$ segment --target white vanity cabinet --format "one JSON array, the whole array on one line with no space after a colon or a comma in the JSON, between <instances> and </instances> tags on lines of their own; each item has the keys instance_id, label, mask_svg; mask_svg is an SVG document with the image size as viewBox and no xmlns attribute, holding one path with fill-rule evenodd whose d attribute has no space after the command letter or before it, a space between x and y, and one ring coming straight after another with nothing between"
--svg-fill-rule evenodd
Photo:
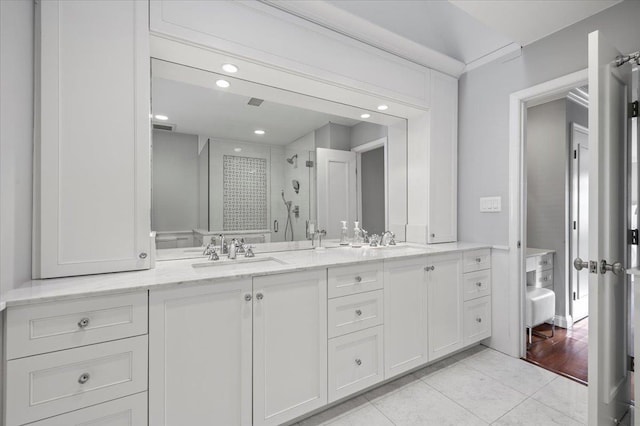
<instances>
[{"instance_id":1,"label":"white vanity cabinet","mask_svg":"<svg viewBox=\"0 0 640 426\"><path fill-rule=\"evenodd\" d=\"M326 269L260 277L253 278L253 422L255 426L281 424L322 406L327 403L327 290Z\"/></svg>"},{"instance_id":2,"label":"white vanity cabinet","mask_svg":"<svg viewBox=\"0 0 640 426\"><path fill-rule=\"evenodd\" d=\"M158 426L183 424L204 425L208 424L251 425L252 395L252 312L253 306L252 283L251 278L220 283L203 282L195 286L180 286L165 290L151 290L149 298L149 327L151 335L149 353L149 424Z\"/></svg>"},{"instance_id":3,"label":"white vanity cabinet","mask_svg":"<svg viewBox=\"0 0 640 426\"><path fill-rule=\"evenodd\" d=\"M150 141L149 123L150 99L148 2L135 0L107 1L48 0L36 2L36 87L35 112L34 213L33 278L46 278L150 268Z\"/></svg>"}]
</instances>

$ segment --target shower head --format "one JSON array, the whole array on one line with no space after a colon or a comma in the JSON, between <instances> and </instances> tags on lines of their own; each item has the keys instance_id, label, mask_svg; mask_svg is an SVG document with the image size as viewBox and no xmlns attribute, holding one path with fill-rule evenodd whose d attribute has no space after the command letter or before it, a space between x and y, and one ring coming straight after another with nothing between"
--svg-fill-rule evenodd
<instances>
[{"instance_id":1,"label":"shower head","mask_svg":"<svg viewBox=\"0 0 640 426\"><path fill-rule=\"evenodd\" d=\"M296 160L298 156L299 155L295 154L291 157L286 159L286 160L288 163L293 165L294 164L294 160Z\"/></svg>"}]
</instances>

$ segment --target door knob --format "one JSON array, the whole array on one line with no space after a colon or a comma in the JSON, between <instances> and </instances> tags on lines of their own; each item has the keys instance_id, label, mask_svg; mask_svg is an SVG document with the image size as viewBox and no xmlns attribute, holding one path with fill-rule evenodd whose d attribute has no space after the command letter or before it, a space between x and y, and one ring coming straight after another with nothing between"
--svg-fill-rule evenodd
<instances>
[{"instance_id":1,"label":"door knob","mask_svg":"<svg viewBox=\"0 0 640 426\"><path fill-rule=\"evenodd\" d=\"M625 269L620 262L615 262L611 264L607 264L605 260L601 260L600 267L600 273L603 274L610 271L614 273L614 275L624 274L625 270Z\"/></svg>"},{"instance_id":2,"label":"door knob","mask_svg":"<svg viewBox=\"0 0 640 426\"><path fill-rule=\"evenodd\" d=\"M589 263L588 261L584 261L580 258L579 257L575 259L573 263L574 268L578 271L582 271L581 270L589 267Z\"/></svg>"}]
</instances>

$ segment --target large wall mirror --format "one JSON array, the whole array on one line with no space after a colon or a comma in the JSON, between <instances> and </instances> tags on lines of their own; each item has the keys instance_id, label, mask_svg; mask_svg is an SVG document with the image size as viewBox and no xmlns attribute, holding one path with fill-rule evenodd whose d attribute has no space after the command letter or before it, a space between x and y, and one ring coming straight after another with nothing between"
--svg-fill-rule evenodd
<instances>
[{"instance_id":1,"label":"large wall mirror","mask_svg":"<svg viewBox=\"0 0 640 426\"><path fill-rule=\"evenodd\" d=\"M339 238L342 220L347 221L350 233L357 219L370 234L380 234L389 228L389 179L388 156L390 144L406 144L406 138L399 139L389 135L388 127L402 125L405 120L376 111L369 111L206 71L154 59L152 63L152 230L156 232L156 248L161 249L179 249L203 246L220 234L252 243L300 242L310 240L312 231L326 230L326 239Z\"/></svg>"}]
</instances>

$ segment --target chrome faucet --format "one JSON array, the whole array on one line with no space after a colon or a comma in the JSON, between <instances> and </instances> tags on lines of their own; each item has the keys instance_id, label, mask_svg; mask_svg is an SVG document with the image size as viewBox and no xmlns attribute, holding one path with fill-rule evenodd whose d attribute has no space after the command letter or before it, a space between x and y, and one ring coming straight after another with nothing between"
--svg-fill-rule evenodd
<instances>
[{"instance_id":1,"label":"chrome faucet","mask_svg":"<svg viewBox=\"0 0 640 426\"><path fill-rule=\"evenodd\" d=\"M231 259L236 259L237 252L238 246L238 241L234 238L228 245L228 258Z\"/></svg>"},{"instance_id":2,"label":"chrome faucet","mask_svg":"<svg viewBox=\"0 0 640 426\"><path fill-rule=\"evenodd\" d=\"M395 234L390 231L385 231L381 238L380 245L383 246L396 245L395 238Z\"/></svg>"},{"instance_id":3,"label":"chrome faucet","mask_svg":"<svg viewBox=\"0 0 640 426\"><path fill-rule=\"evenodd\" d=\"M209 260L214 261L219 260L219 257L216 251L216 247L211 243L206 246L206 247L203 253L203 255L207 255L209 256Z\"/></svg>"},{"instance_id":4,"label":"chrome faucet","mask_svg":"<svg viewBox=\"0 0 640 426\"><path fill-rule=\"evenodd\" d=\"M325 236L326 236L326 230L316 230L312 235L312 247L314 247L315 238L314 240L314 238L317 234L319 240L318 247L321 248L322 246L322 237Z\"/></svg>"},{"instance_id":5,"label":"chrome faucet","mask_svg":"<svg viewBox=\"0 0 640 426\"><path fill-rule=\"evenodd\" d=\"M220 254L227 254L227 246L225 238L223 234L219 234L220 242Z\"/></svg>"}]
</instances>

